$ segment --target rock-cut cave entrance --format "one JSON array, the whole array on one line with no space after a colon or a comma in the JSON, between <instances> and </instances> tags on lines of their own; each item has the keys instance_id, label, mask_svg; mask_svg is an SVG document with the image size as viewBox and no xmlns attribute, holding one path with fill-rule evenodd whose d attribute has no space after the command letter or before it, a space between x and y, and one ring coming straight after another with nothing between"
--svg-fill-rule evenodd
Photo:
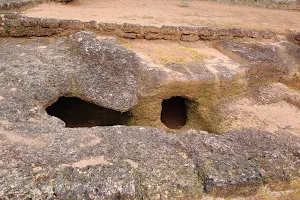
<instances>
[{"instance_id":1,"label":"rock-cut cave entrance","mask_svg":"<svg viewBox=\"0 0 300 200\"><path fill-rule=\"evenodd\" d=\"M180 97L172 97L172 98L164 100L162 103L161 120L162 123L167 127L171 129L179 129L185 125L187 121L187 112L186 103L187 99Z\"/></svg>"},{"instance_id":2,"label":"rock-cut cave entrance","mask_svg":"<svg viewBox=\"0 0 300 200\"><path fill-rule=\"evenodd\" d=\"M47 107L46 110L48 114L59 118L65 122L67 127L73 128L78 127L83 127L104 126L123 125L127 125L130 119L130 116L128 112L123 113L109 109L101 107L91 103L85 101L79 98L73 97L60 97L55 103Z\"/></svg>"}]
</instances>

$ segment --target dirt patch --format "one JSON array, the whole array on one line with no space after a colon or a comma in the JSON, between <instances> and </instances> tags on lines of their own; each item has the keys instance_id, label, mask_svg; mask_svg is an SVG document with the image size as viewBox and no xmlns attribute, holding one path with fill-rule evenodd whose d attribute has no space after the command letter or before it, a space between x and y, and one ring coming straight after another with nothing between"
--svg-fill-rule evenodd
<instances>
[{"instance_id":1,"label":"dirt patch","mask_svg":"<svg viewBox=\"0 0 300 200\"><path fill-rule=\"evenodd\" d=\"M164 64L169 63L182 63L196 61L200 61L208 59L211 59L215 57L212 52L216 49L211 48L203 42L195 42L195 44L187 42L177 42L162 40L155 40L151 41L145 40L140 40L120 39L118 43L129 49L134 51L139 54L143 54L143 57L148 56L154 63L160 63Z\"/></svg>"},{"instance_id":2,"label":"dirt patch","mask_svg":"<svg viewBox=\"0 0 300 200\"><path fill-rule=\"evenodd\" d=\"M177 0L168 1L164 0L158 1L142 0L133 2L129 0L113 0L105 1L91 0L87 1L83 0L76 0L68 4L46 3L25 11L24 14L31 17L53 18L62 19L75 19L85 21L95 20L97 22L132 23L159 26L163 25L190 26L207 26L230 27L236 27L250 29L270 29L282 33L286 33L290 31L300 31L300 23L299 25L300 11L277 10L251 7L244 5L231 5L221 4L214 2L200 2L196 1L190 2L188 7L182 7L182 4Z\"/></svg>"},{"instance_id":3,"label":"dirt patch","mask_svg":"<svg viewBox=\"0 0 300 200\"><path fill-rule=\"evenodd\" d=\"M300 114L300 110L295 106L284 101L262 105L257 104L250 100L245 98L232 102L227 105L225 109L225 113L231 113L226 116L224 125L225 124L227 131L232 130L241 130L247 128L255 128L272 132L276 132L280 129L287 129L296 133L300 134L300 120L299 122Z\"/></svg>"},{"instance_id":4,"label":"dirt patch","mask_svg":"<svg viewBox=\"0 0 300 200\"><path fill-rule=\"evenodd\" d=\"M82 168L89 166L99 165L100 164L105 165L110 164L105 158L104 156L99 156L95 157L92 157L88 159L78 161L78 162L71 163L71 166L75 167Z\"/></svg>"},{"instance_id":5,"label":"dirt patch","mask_svg":"<svg viewBox=\"0 0 300 200\"><path fill-rule=\"evenodd\" d=\"M182 68L192 73L184 64L191 62L196 62L204 64L210 72L216 76L220 75L220 71L240 71L241 74L243 70L240 64L231 59L214 48L212 46L210 43L202 41L192 42L179 42L163 40L141 40L119 39L118 43L127 48L133 51L148 62L152 62L156 64L151 66L156 67L160 67L165 66L171 63L175 63L182 64ZM100 39L102 38L99 36L97 37ZM163 69L167 70L166 68Z\"/></svg>"},{"instance_id":6,"label":"dirt patch","mask_svg":"<svg viewBox=\"0 0 300 200\"><path fill-rule=\"evenodd\" d=\"M123 160L130 164L131 167L135 169L137 169L139 165L140 164L129 159L127 159Z\"/></svg>"},{"instance_id":7,"label":"dirt patch","mask_svg":"<svg viewBox=\"0 0 300 200\"><path fill-rule=\"evenodd\" d=\"M4 129L0 128L0 135L2 135L9 141L13 143L18 143L23 144L28 146L39 147L44 147L46 144L41 139L37 137L33 137L31 138L27 136L23 136L19 134L12 132L5 131Z\"/></svg>"}]
</instances>

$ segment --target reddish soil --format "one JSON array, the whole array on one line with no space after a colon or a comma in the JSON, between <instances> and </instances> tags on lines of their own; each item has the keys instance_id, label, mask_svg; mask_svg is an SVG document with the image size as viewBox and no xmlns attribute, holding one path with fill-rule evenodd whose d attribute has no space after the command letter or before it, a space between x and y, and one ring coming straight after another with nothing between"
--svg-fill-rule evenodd
<instances>
[{"instance_id":1,"label":"reddish soil","mask_svg":"<svg viewBox=\"0 0 300 200\"><path fill-rule=\"evenodd\" d=\"M188 7L184 7L178 0L141 0L133 2L132 0L108 0L104 1L94 0L73 0L75 1L67 4L59 4L54 2L38 5L37 7L24 11L25 15L33 17L53 18L62 19L75 19L83 21L89 21L94 20L98 22L133 23L144 25L152 25L156 26L167 25L205 26L232 27L236 27L252 29L268 29L282 33L286 33L292 31L300 31L300 11L268 9L260 8L243 5L220 4L215 2L205 2L194 1L190 2Z\"/></svg>"}]
</instances>

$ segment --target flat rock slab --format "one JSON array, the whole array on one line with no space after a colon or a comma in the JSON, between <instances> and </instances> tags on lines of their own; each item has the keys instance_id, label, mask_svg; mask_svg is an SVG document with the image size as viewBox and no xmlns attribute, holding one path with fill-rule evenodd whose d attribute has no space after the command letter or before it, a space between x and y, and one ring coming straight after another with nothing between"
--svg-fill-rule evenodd
<instances>
[{"instance_id":1,"label":"flat rock slab","mask_svg":"<svg viewBox=\"0 0 300 200\"><path fill-rule=\"evenodd\" d=\"M180 42L161 40L156 41L140 40L119 39L121 45L134 52L143 59L143 61L148 63L148 66L158 71L163 71L167 72L168 78L170 80L180 80L197 81L201 80L205 81L212 80L224 80L234 78L238 74L242 74L246 70L244 66L215 49L204 42L199 41L191 43L185 42Z\"/></svg>"},{"instance_id":2,"label":"flat rock slab","mask_svg":"<svg viewBox=\"0 0 300 200\"><path fill-rule=\"evenodd\" d=\"M211 194L226 196L237 195L254 195L261 185L278 181L287 182L298 176L300 164L299 158L300 146L300 138L286 133L275 134L253 130L233 132L220 136L203 132L192 131L179 135L172 135L154 128L114 126L116 127L103 127L72 129L65 128L44 134L28 135L0 129L1 143L1 170L0 189L2 197L15 198L71 198L82 199L121 198L140 199L175 198L196 199L201 197L203 192Z\"/></svg>"},{"instance_id":3,"label":"flat rock slab","mask_svg":"<svg viewBox=\"0 0 300 200\"><path fill-rule=\"evenodd\" d=\"M279 80L286 75L292 75L298 72L299 66L299 55L300 48L296 45L284 42L271 44L252 43L246 42L237 42L227 40L229 41L222 41L218 42L217 47L221 52L227 55L231 58L246 66L247 66L247 76L255 81L260 80L268 80L272 79Z\"/></svg>"}]
</instances>

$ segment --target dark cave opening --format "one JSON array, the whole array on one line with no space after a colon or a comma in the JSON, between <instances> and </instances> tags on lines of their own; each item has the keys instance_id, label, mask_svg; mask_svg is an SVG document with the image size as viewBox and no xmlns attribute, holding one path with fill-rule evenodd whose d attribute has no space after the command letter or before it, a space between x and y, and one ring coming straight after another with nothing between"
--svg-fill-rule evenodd
<instances>
[{"instance_id":1,"label":"dark cave opening","mask_svg":"<svg viewBox=\"0 0 300 200\"><path fill-rule=\"evenodd\" d=\"M127 125L130 119L130 116L128 112L123 113L113 110L98 106L92 103L87 102L79 98L75 97L60 97L56 102L46 108L47 113L52 116L58 117L66 123L66 127L74 128L77 127L83 127L104 126L123 125Z\"/></svg>"},{"instance_id":2,"label":"dark cave opening","mask_svg":"<svg viewBox=\"0 0 300 200\"><path fill-rule=\"evenodd\" d=\"M162 103L161 120L162 123L167 127L171 129L179 129L185 125L187 121L187 116L186 99L181 97L172 97L172 98L164 100Z\"/></svg>"}]
</instances>

